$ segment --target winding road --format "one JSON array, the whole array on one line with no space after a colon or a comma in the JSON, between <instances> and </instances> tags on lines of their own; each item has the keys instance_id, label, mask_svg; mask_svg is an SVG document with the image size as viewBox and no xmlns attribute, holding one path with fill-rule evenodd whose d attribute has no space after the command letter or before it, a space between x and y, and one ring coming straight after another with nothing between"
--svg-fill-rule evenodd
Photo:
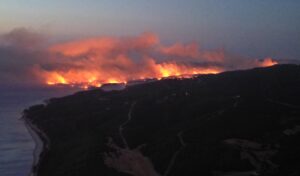
<instances>
[{"instance_id":1,"label":"winding road","mask_svg":"<svg viewBox=\"0 0 300 176\"><path fill-rule=\"evenodd\" d=\"M238 95L232 98L236 99L235 100L233 107L236 108L237 108L237 107L239 103L240 95Z\"/></svg>"},{"instance_id":2,"label":"winding road","mask_svg":"<svg viewBox=\"0 0 300 176\"><path fill-rule=\"evenodd\" d=\"M128 119L123 123L119 126L119 134L123 143L125 148L128 149L129 149L129 146L127 141L125 137L124 136L123 131L125 126L131 121L132 117L132 113L134 108L136 104L136 101L132 103L128 113Z\"/></svg>"},{"instance_id":3,"label":"winding road","mask_svg":"<svg viewBox=\"0 0 300 176\"><path fill-rule=\"evenodd\" d=\"M163 176L167 176L169 175L171 170L172 170L175 163L178 155L186 146L187 145L184 140L182 136L183 132L184 131L181 131L177 133L177 135L178 139L181 145L181 146L173 155L170 161L166 170L163 175ZM123 131L127 124L131 121L132 117L132 113L134 109L137 102L135 101L131 104L127 117L128 117L126 121L119 126L119 134L120 136L125 149L126 150L130 150L130 148L125 136L124 135Z\"/></svg>"},{"instance_id":4,"label":"winding road","mask_svg":"<svg viewBox=\"0 0 300 176\"><path fill-rule=\"evenodd\" d=\"M177 136L181 145L181 146L173 155L166 170L167 171L165 171L163 176L167 176L169 175L171 170L172 170L178 155L186 146L186 144L182 136L183 132L184 131L181 131L177 133Z\"/></svg>"},{"instance_id":5,"label":"winding road","mask_svg":"<svg viewBox=\"0 0 300 176\"><path fill-rule=\"evenodd\" d=\"M271 99L267 99L268 102L269 100L269 102L284 106L291 108L298 109L300 109L300 106L294 105L288 103L275 100Z\"/></svg>"}]
</instances>

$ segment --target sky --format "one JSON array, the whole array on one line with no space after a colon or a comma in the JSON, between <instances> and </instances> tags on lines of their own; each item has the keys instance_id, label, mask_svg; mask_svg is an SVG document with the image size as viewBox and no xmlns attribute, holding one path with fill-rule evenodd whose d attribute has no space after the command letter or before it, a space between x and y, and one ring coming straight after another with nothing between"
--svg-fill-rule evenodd
<instances>
[{"instance_id":1,"label":"sky","mask_svg":"<svg viewBox=\"0 0 300 176\"><path fill-rule=\"evenodd\" d=\"M0 83L10 85L14 84L23 85L53 85L62 84L95 85L99 86L104 83L123 82L139 79L150 78L160 78L169 76L211 73L218 73L224 71L274 65L278 63L300 63L300 0L294 0L135 0L0 0Z\"/></svg>"},{"instance_id":2,"label":"sky","mask_svg":"<svg viewBox=\"0 0 300 176\"><path fill-rule=\"evenodd\" d=\"M0 0L0 33L4 33L18 27L24 27L37 31L46 33L57 39L82 38L89 36L108 35L118 36L129 35L137 35L146 32L156 32L164 43L179 41L185 42L190 41L197 41L205 48L224 48L236 53L251 57L269 57L295 59L300 58L300 0L205 0L109 0L53 0L49 1L33 0Z\"/></svg>"}]
</instances>

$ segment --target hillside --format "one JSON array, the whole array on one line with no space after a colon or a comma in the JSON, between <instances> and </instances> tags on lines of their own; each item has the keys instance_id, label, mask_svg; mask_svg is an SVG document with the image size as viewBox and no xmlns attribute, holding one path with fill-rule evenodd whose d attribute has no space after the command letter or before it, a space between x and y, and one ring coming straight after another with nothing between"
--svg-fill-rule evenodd
<instances>
[{"instance_id":1,"label":"hillside","mask_svg":"<svg viewBox=\"0 0 300 176\"><path fill-rule=\"evenodd\" d=\"M45 147L39 164L36 169L39 176L120 176L133 175L140 176L167 175L171 176L216 175L282 175L289 176L300 175L300 65L277 65L272 67L240 71L227 72L215 75L204 75L189 79L169 79L131 86L121 91L104 92L100 89L80 92L70 96L50 99L46 104L33 106L24 111L24 116L46 134L41 136L49 148Z\"/></svg>"}]
</instances>

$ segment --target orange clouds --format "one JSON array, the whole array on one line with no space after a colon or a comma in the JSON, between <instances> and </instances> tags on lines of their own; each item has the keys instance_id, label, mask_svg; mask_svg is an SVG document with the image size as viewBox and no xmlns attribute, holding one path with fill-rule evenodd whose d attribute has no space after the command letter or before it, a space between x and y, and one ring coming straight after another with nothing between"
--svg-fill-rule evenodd
<instances>
[{"instance_id":1,"label":"orange clouds","mask_svg":"<svg viewBox=\"0 0 300 176\"><path fill-rule=\"evenodd\" d=\"M200 55L200 53L198 49L198 44L194 43L189 44L185 45L184 45L180 43L177 43L173 45L168 47L161 47L160 50L162 53L167 55L174 56L185 57L198 58Z\"/></svg>"},{"instance_id":2,"label":"orange clouds","mask_svg":"<svg viewBox=\"0 0 300 176\"><path fill-rule=\"evenodd\" d=\"M86 87L89 86L100 86L106 83L122 83L134 80L149 78L155 78L160 79L164 77L200 74L218 73L226 70L227 65L235 64L237 68L242 67L268 66L275 62L269 58L261 62L255 61L248 61L244 59L232 59L230 55L226 54L223 50L216 50L208 51L199 49L199 45L195 43L184 44L180 43L176 43L170 46L165 46L161 44L158 37L152 33L145 33L139 36L119 38L115 37L100 37L82 40L63 43L52 46L49 49L52 59L54 57L55 62L50 61L51 69L45 69L42 67L36 67L35 71L48 85L59 84L66 84ZM60 57L59 61L56 57Z\"/></svg>"},{"instance_id":3,"label":"orange clouds","mask_svg":"<svg viewBox=\"0 0 300 176\"><path fill-rule=\"evenodd\" d=\"M259 66L264 67L276 64L277 62L270 58L259 60L250 59L230 54L221 49L213 50L202 50L196 42L184 44L179 42L167 46L161 43L159 37L153 33L144 33L141 35L133 37L98 37L55 44L46 48L40 46L48 46L44 43L40 44L40 37L23 30L16 30L0 39L0 48L5 57L11 59L6 63L15 63L7 66L4 65L2 70L9 68L16 70L13 75L9 72L5 72L1 74L6 80L11 77L15 82L18 78L24 82L36 82L49 85L64 84L74 86L87 87L91 86L98 87L106 83L125 83L129 81L150 78L160 79L164 77L176 76L185 77L189 75L200 74L218 73L223 71L237 69L245 69Z\"/></svg>"},{"instance_id":4,"label":"orange clouds","mask_svg":"<svg viewBox=\"0 0 300 176\"><path fill-rule=\"evenodd\" d=\"M41 67L35 68L35 72L40 76L44 78L45 82L50 85L57 84L61 84L97 86L107 83L118 82L126 82L132 80L151 78L159 78L173 76L188 75L206 73L217 73L224 70L216 66L196 66L190 63L174 60L165 60L165 56L177 54L180 58L198 56L199 51L197 45L185 46L178 44L173 47L168 48L161 45L157 36L151 33L145 33L139 36L135 37L118 38L114 37L100 37L58 44L50 47L49 51L53 57L60 57L60 60L55 59L56 63L52 63L52 69L48 70ZM160 55L157 59L152 55ZM55 67L56 64L60 66Z\"/></svg>"},{"instance_id":5,"label":"orange clouds","mask_svg":"<svg viewBox=\"0 0 300 176\"><path fill-rule=\"evenodd\" d=\"M191 58L202 61L216 62L220 62L224 61L225 57L224 52L221 50L209 51L205 51L199 50L199 46L197 43L193 43L187 44L185 45L180 43L176 43L176 44L166 47L164 46L160 48L160 52L166 55L173 56L189 58Z\"/></svg>"},{"instance_id":6,"label":"orange clouds","mask_svg":"<svg viewBox=\"0 0 300 176\"><path fill-rule=\"evenodd\" d=\"M265 58L264 60L260 61L255 61L257 62L257 66L262 67L267 67L272 66L278 64L278 62L273 60L272 58Z\"/></svg>"},{"instance_id":7,"label":"orange clouds","mask_svg":"<svg viewBox=\"0 0 300 176\"><path fill-rule=\"evenodd\" d=\"M122 52L130 50L141 50L149 48L153 46L158 43L159 39L158 38L155 34L149 33L145 33L138 37L121 38L105 37L94 38L77 41L73 42L69 42L52 46L49 50L52 52L60 53L65 55L68 56L77 56L83 54L93 53L97 53L103 55L108 54L111 52Z\"/></svg>"}]
</instances>

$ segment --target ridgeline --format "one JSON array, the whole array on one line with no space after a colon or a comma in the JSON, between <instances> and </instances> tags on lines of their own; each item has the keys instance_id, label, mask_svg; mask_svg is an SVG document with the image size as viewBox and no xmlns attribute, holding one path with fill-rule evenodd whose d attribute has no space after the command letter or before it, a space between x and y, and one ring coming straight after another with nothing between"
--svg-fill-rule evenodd
<instances>
[{"instance_id":1,"label":"ridgeline","mask_svg":"<svg viewBox=\"0 0 300 176\"><path fill-rule=\"evenodd\" d=\"M199 175L203 176L216 175L250 175L285 176L300 175L300 65L277 65L272 67L262 68L240 71L225 72L217 75L200 75L190 79L169 79L130 86L120 91L105 92L100 89L79 92L69 96L47 100L46 104L33 106L24 111L24 118L41 130L43 134L37 131L45 144L44 150L41 154L39 164L34 167L33 171L39 176L124 176L128 175L143 176L149 175L188 176Z\"/></svg>"}]
</instances>

